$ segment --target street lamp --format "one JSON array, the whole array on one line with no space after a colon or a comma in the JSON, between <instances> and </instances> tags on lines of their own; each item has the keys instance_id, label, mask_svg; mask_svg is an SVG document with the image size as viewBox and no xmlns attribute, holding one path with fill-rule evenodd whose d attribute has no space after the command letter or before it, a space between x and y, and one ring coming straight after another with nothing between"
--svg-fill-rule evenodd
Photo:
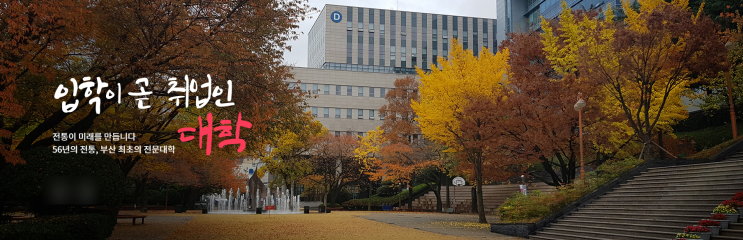
<instances>
[{"instance_id":1,"label":"street lamp","mask_svg":"<svg viewBox=\"0 0 743 240\"><path fill-rule=\"evenodd\" d=\"M583 142L582 121L582 109L585 107L586 103L582 98L580 93L578 93L578 101L575 103L574 108L579 114L579 128L580 150L580 169L581 167L580 174L581 180L584 180L585 170L583 155Z\"/></svg>"},{"instance_id":2,"label":"street lamp","mask_svg":"<svg viewBox=\"0 0 743 240\"><path fill-rule=\"evenodd\" d=\"M732 66L732 65L729 58L728 59L728 68L726 72L727 83L728 93L731 122L731 123L733 135L733 139L737 139L738 136L737 131L737 125L734 106L734 102L732 92L732 86L731 82L730 73ZM725 44L725 45L728 50L729 51L732 47L733 43L729 42Z\"/></svg>"}]
</instances>

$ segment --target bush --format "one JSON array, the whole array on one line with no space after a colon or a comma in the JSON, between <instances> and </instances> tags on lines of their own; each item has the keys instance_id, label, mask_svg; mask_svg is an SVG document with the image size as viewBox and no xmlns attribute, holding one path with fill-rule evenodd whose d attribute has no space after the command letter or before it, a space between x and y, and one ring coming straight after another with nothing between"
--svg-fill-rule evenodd
<instances>
[{"instance_id":1,"label":"bush","mask_svg":"<svg viewBox=\"0 0 743 240\"><path fill-rule=\"evenodd\" d=\"M342 204L345 208L346 207L368 206L371 200L371 206L380 207L384 205L395 205L402 201L408 200L410 195L409 196L409 191L406 190L396 195L388 197L380 197L379 195L375 195L370 198L364 199L355 199L347 201ZM413 187L413 193L414 195L428 190L430 186L429 184L421 184Z\"/></svg>"},{"instance_id":2,"label":"bush","mask_svg":"<svg viewBox=\"0 0 743 240\"><path fill-rule=\"evenodd\" d=\"M8 166L0 172L1 192L8 193L7 199L20 205L25 205L38 216L45 215L54 215L70 213L75 210L68 206L44 205L44 183L55 177L91 177L98 185L98 204L114 208L119 206L123 197L124 177L119 167L112 158L104 154L56 154L47 148L38 148L24 152L20 155L27 163L22 165Z\"/></svg>"},{"instance_id":3,"label":"bush","mask_svg":"<svg viewBox=\"0 0 743 240\"><path fill-rule=\"evenodd\" d=\"M574 184L557 188L559 190L551 194L543 194L539 191L535 191L527 196L520 193L515 193L509 198L498 208L499 222L510 223L532 223L550 215L582 197L587 194L592 192L600 186L609 182L625 172L640 164L642 160L632 158L628 158L624 160L605 163L598 167L595 172L591 172L586 174L585 182L576 179Z\"/></svg>"},{"instance_id":4,"label":"bush","mask_svg":"<svg viewBox=\"0 0 743 240\"><path fill-rule=\"evenodd\" d=\"M396 194L400 193L400 186L399 186L395 184L383 184L383 185L378 188L377 188L376 192L379 197L388 197L396 195Z\"/></svg>"},{"instance_id":5,"label":"bush","mask_svg":"<svg viewBox=\"0 0 743 240\"><path fill-rule=\"evenodd\" d=\"M0 240L31 239L44 239L75 240L79 239L102 240L111 236L114 226L117 223L115 215L95 214L78 214L74 215L55 215L39 217L19 223L0 225Z\"/></svg>"}]
</instances>

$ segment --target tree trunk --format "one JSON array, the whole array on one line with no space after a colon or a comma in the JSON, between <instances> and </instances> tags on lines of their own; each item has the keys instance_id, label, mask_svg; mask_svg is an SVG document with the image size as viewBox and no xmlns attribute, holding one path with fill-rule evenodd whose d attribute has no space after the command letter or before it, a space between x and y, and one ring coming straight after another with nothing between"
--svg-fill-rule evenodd
<instances>
[{"instance_id":1,"label":"tree trunk","mask_svg":"<svg viewBox=\"0 0 743 240\"><path fill-rule=\"evenodd\" d=\"M450 180L448 175L447 173L445 178L446 190L446 208L451 208L450 191Z\"/></svg>"},{"instance_id":2,"label":"tree trunk","mask_svg":"<svg viewBox=\"0 0 743 240\"><path fill-rule=\"evenodd\" d=\"M142 191L140 197L140 203L142 206L140 212L145 213L147 213L148 200L147 191L147 179L145 178L143 178L142 183Z\"/></svg>"},{"instance_id":3,"label":"tree trunk","mask_svg":"<svg viewBox=\"0 0 743 240\"><path fill-rule=\"evenodd\" d=\"M659 130L658 133L658 144L659 146L663 146L663 132ZM666 155L664 151L659 151L659 158L661 159L665 159L666 157Z\"/></svg>"},{"instance_id":4,"label":"tree trunk","mask_svg":"<svg viewBox=\"0 0 743 240\"><path fill-rule=\"evenodd\" d=\"M472 164L475 166L476 179L477 189L477 201L478 203L482 203L483 201L482 186L483 182L482 173L482 166L481 159L482 161L481 157L476 164ZM481 223L487 223L487 220L485 214L484 206L483 204L478 204L478 214L479 218L478 222Z\"/></svg>"},{"instance_id":5,"label":"tree trunk","mask_svg":"<svg viewBox=\"0 0 743 240\"><path fill-rule=\"evenodd\" d=\"M411 174L411 181L409 184L409 191L408 189L409 195L409 201L410 201L408 209L411 210L412 210L413 206L414 193L413 189L415 185L415 175L413 174Z\"/></svg>"},{"instance_id":6,"label":"tree trunk","mask_svg":"<svg viewBox=\"0 0 743 240\"><path fill-rule=\"evenodd\" d=\"M293 208L295 203L294 198L295 195L294 192L295 185L294 181L292 181L290 189L290 197L289 195L290 203L290 210L292 211L297 210Z\"/></svg>"},{"instance_id":7,"label":"tree trunk","mask_svg":"<svg viewBox=\"0 0 743 240\"><path fill-rule=\"evenodd\" d=\"M440 177L439 178L439 183L436 184L433 189L436 199L437 203L436 208L436 212L442 212L442 207L441 188L441 182L442 178ZM440 176L440 172L439 175Z\"/></svg>"},{"instance_id":8,"label":"tree trunk","mask_svg":"<svg viewBox=\"0 0 743 240\"><path fill-rule=\"evenodd\" d=\"M368 203L368 209L366 210L371 211L371 201L372 191L373 185L372 187L372 183L370 180L369 184L369 188Z\"/></svg>"}]
</instances>

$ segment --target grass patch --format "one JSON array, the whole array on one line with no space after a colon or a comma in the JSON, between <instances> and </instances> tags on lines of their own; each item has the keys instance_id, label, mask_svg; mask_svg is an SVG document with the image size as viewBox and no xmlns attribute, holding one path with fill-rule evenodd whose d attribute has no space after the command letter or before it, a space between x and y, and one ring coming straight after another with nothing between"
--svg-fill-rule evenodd
<instances>
[{"instance_id":1,"label":"grass patch","mask_svg":"<svg viewBox=\"0 0 743 240\"><path fill-rule=\"evenodd\" d=\"M734 144L742 140L740 139L742 138L736 139L738 140L733 139L719 144L711 148L707 149L704 150L695 154L688 156L688 158L693 159L705 159L710 158L716 155L729 147Z\"/></svg>"},{"instance_id":2,"label":"grass patch","mask_svg":"<svg viewBox=\"0 0 743 240\"><path fill-rule=\"evenodd\" d=\"M731 125L724 125L722 126L712 127L690 132L678 132L674 134L679 137L690 136L694 139L696 149L701 153L705 150L714 148L722 143L725 143L733 139ZM737 126L738 130L743 128L743 123L738 123Z\"/></svg>"},{"instance_id":3,"label":"grass patch","mask_svg":"<svg viewBox=\"0 0 743 240\"><path fill-rule=\"evenodd\" d=\"M504 223L533 223L561 209L571 203L592 192L600 186L616 178L623 173L642 163L642 160L630 158L623 160L605 163L599 166L596 171L587 173L584 181L576 179L574 184L558 188L558 191L550 194L543 194L539 191L535 191L527 197L520 193L515 193L509 198L498 208L499 222Z\"/></svg>"},{"instance_id":4,"label":"grass patch","mask_svg":"<svg viewBox=\"0 0 743 240\"><path fill-rule=\"evenodd\" d=\"M192 240L231 239L341 239L418 239L423 240L466 239L460 237L438 234L365 219L356 216L369 214L358 212L334 211L329 214L277 214L269 216L268 214L248 214L244 215L232 214L195 214L193 219L169 235L166 239L188 239ZM131 229L136 232L136 227Z\"/></svg>"}]
</instances>

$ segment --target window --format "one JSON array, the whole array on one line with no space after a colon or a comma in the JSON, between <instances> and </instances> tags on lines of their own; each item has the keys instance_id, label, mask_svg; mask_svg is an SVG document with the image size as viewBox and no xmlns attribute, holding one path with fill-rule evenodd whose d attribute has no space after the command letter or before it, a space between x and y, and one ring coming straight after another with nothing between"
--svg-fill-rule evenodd
<instances>
[{"instance_id":1,"label":"window","mask_svg":"<svg viewBox=\"0 0 743 240\"><path fill-rule=\"evenodd\" d=\"M330 85L325 85L324 88L324 94L329 95L330 93Z\"/></svg>"},{"instance_id":2,"label":"window","mask_svg":"<svg viewBox=\"0 0 743 240\"><path fill-rule=\"evenodd\" d=\"M319 92L318 88L319 88L318 84L313 84L313 93L315 94L319 94Z\"/></svg>"},{"instance_id":3,"label":"window","mask_svg":"<svg viewBox=\"0 0 743 240\"><path fill-rule=\"evenodd\" d=\"M369 95L370 97L374 97L375 95L374 89L375 88L371 87L369 89Z\"/></svg>"},{"instance_id":4,"label":"window","mask_svg":"<svg viewBox=\"0 0 743 240\"><path fill-rule=\"evenodd\" d=\"M369 110L369 118L370 120L374 120L374 111L376 110Z\"/></svg>"},{"instance_id":5,"label":"window","mask_svg":"<svg viewBox=\"0 0 743 240\"><path fill-rule=\"evenodd\" d=\"M385 96L386 98L385 88L380 88L380 97L384 98Z\"/></svg>"},{"instance_id":6,"label":"window","mask_svg":"<svg viewBox=\"0 0 743 240\"><path fill-rule=\"evenodd\" d=\"M335 131L335 136L340 136L341 135L341 131Z\"/></svg>"},{"instance_id":7,"label":"window","mask_svg":"<svg viewBox=\"0 0 743 240\"><path fill-rule=\"evenodd\" d=\"M358 119L363 119L363 111L362 109L358 109Z\"/></svg>"},{"instance_id":8,"label":"window","mask_svg":"<svg viewBox=\"0 0 743 240\"><path fill-rule=\"evenodd\" d=\"M358 96L364 96L363 91L364 93L363 87L358 87Z\"/></svg>"},{"instance_id":9,"label":"window","mask_svg":"<svg viewBox=\"0 0 743 240\"><path fill-rule=\"evenodd\" d=\"M341 118L341 110L340 108L336 108L335 111L335 118Z\"/></svg>"},{"instance_id":10,"label":"window","mask_svg":"<svg viewBox=\"0 0 743 240\"><path fill-rule=\"evenodd\" d=\"M366 134L363 132L357 132L357 136L362 137Z\"/></svg>"},{"instance_id":11,"label":"window","mask_svg":"<svg viewBox=\"0 0 743 240\"><path fill-rule=\"evenodd\" d=\"M352 96L352 86L347 86L347 96Z\"/></svg>"},{"instance_id":12,"label":"window","mask_svg":"<svg viewBox=\"0 0 743 240\"><path fill-rule=\"evenodd\" d=\"M325 107L327 108L324 108L324 118L329 118L329 108Z\"/></svg>"},{"instance_id":13,"label":"window","mask_svg":"<svg viewBox=\"0 0 743 240\"><path fill-rule=\"evenodd\" d=\"M301 85L301 89L303 92L307 91L307 88L306 83L302 83Z\"/></svg>"},{"instance_id":14,"label":"window","mask_svg":"<svg viewBox=\"0 0 743 240\"><path fill-rule=\"evenodd\" d=\"M352 109L347 109L346 113L346 117L347 119L351 119L352 117Z\"/></svg>"},{"instance_id":15,"label":"window","mask_svg":"<svg viewBox=\"0 0 743 240\"><path fill-rule=\"evenodd\" d=\"M341 95L341 87L340 85L336 85L336 95Z\"/></svg>"},{"instance_id":16,"label":"window","mask_svg":"<svg viewBox=\"0 0 743 240\"><path fill-rule=\"evenodd\" d=\"M385 120L384 114L381 112L380 113L380 120Z\"/></svg>"},{"instance_id":17,"label":"window","mask_svg":"<svg viewBox=\"0 0 743 240\"><path fill-rule=\"evenodd\" d=\"M295 85L295 83L291 82L293 83L289 83L289 89L294 89Z\"/></svg>"},{"instance_id":18,"label":"window","mask_svg":"<svg viewBox=\"0 0 743 240\"><path fill-rule=\"evenodd\" d=\"M374 30L374 24L373 26L374 20L374 9L369 9L369 30Z\"/></svg>"},{"instance_id":19,"label":"window","mask_svg":"<svg viewBox=\"0 0 743 240\"><path fill-rule=\"evenodd\" d=\"M310 112L312 112L312 116L316 118L318 117L318 108L316 107L312 107L312 111Z\"/></svg>"}]
</instances>

